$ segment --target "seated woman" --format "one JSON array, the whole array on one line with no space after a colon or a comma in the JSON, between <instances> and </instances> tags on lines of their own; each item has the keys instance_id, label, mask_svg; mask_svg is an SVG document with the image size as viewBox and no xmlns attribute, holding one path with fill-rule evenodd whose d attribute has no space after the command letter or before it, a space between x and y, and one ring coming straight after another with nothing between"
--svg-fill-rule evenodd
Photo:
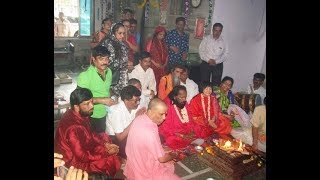
<instances>
[{"instance_id":1,"label":"seated woman","mask_svg":"<svg viewBox=\"0 0 320 180\"><path fill-rule=\"evenodd\" d=\"M249 127L250 126L249 117L245 112L245 111L235 104L235 98L231 90L232 87L234 83L234 79L228 76L225 76L222 80L220 86L214 86L213 88L213 92L217 99L218 99L220 108L221 111L223 116L227 117L231 122L232 129L233 128L237 128L242 126Z\"/></svg>"},{"instance_id":2,"label":"seated woman","mask_svg":"<svg viewBox=\"0 0 320 180\"><path fill-rule=\"evenodd\" d=\"M190 144L193 139L195 139L193 132L194 123L191 118L189 110L189 106L186 100L187 95L187 91L185 87L181 85L177 85L179 86L175 86L168 96L164 101L168 107L166 119L164 121L159 127L159 132L162 137L165 141L166 145L172 149L176 149L183 148Z\"/></svg>"},{"instance_id":3,"label":"seated woman","mask_svg":"<svg viewBox=\"0 0 320 180\"><path fill-rule=\"evenodd\" d=\"M221 115L221 113L218 102L215 96L212 95L212 87L210 83L206 82L202 82L199 86L199 94L194 97L193 98L190 103L190 110L193 121L199 126L194 126L194 131L196 135L200 138L206 138L210 136L214 133L218 133L220 135L226 135L230 134L231 128L229 119Z\"/></svg>"},{"instance_id":4,"label":"seated woman","mask_svg":"<svg viewBox=\"0 0 320 180\"><path fill-rule=\"evenodd\" d=\"M233 104L235 103L234 96L231 90L232 87L234 82L233 78L229 77L230 76L225 76L222 80L220 86L213 86L213 92L216 97L219 101L220 108L223 113L227 114L227 111L229 104Z\"/></svg>"}]
</instances>

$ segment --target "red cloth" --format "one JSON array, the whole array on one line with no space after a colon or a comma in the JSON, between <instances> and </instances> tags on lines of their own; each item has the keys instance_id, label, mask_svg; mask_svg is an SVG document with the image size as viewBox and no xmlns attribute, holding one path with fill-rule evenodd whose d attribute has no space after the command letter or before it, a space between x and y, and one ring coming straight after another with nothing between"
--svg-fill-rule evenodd
<instances>
[{"instance_id":1,"label":"red cloth","mask_svg":"<svg viewBox=\"0 0 320 180\"><path fill-rule=\"evenodd\" d=\"M129 53L128 51L128 60L132 62L134 62L134 52L130 47L128 44ZM127 41L134 45L135 46L137 46L137 43L134 35L132 34L130 34L127 39Z\"/></svg>"},{"instance_id":2,"label":"red cloth","mask_svg":"<svg viewBox=\"0 0 320 180\"><path fill-rule=\"evenodd\" d=\"M217 128L215 129L213 130L220 135L229 135L231 132L232 128L230 122L230 120L225 116L221 115L220 117L219 115L219 124L217 124Z\"/></svg>"},{"instance_id":3,"label":"red cloth","mask_svg":"<svg viewBox=\"0 0 320 180\"><path fill-rule=\"evenodd\" d=\"M206 138L210 136L215 132L219 134L230 134L231 130L231 126L229 120L221 115L220 108L217 100L215 96L210 96L210 118L214 117L212 116L216 116L216 118L215 123L217 127L218 128L214 129L209 125L207 117L205 118L201 100L201 92L197 95L191 100L190 105L190 109L191 117L192 115L194 122L199 126L195 126L194 133L200 138ZM207 111L208 103L208 97L204 97L204 106Z\"/></svg>"},{"instance_id":4,"label":"red cloth","mask_svg":"<svg viewBox=\"0 0 320 180\"><path fill-rule=\"evenodd\" d=\"M189 118L189 122L187 123L182 123L179 118L169 98L167 98L164 100L168 107L167 115L165 120L164 121L159 127L159 132L164 138L167 145L172 149L176 149L183 148L190 144L193 141L189 140L186 140L181 137L177 136L176 133L189 134L190 134L194 126L194 124L192 120L189 111L188 113L189 106L186 102L186 106L185 104L188 114ZM182 117L181 112L180 115Z\"/></svg>"},{"instance_id":5,"label":"red cloth","mask_svg":"<svg viewBox=\"0 0 320 180\"><path fill-rule=\"evenodd\" d=\"M56 133L54 146L55 150L54 152L62 154L67 167L74 166L75 168L79 168L88 172L99 172L107 174L114 176L120 168L121 164L118 157L114 155L109 155L106 151L104 143L108 142L111 143L111 139L109 137L106 133L102 133L98 134L92 131L90 125L89 117L86 118L82 117L77 113L70 108L64 115L60 121L57 128Z\"/></svg>"},{"instance_id":6,"label":"red cloth","mask_svg":"<svg viewBox=\"0 0 320 180\"><path fill-rule=\"evenodd\" d=\"M105 39L105 38L107 35L107 33L102 30L99 31L94 34L93 33L92 39L90 43L91 48L95 48L98 44L100 44L103 39Z\"/></svg>"},{"instance_id":7,"label":"red cloth","mask_svg":"<svg viewBox=\"0 0 320 180\"><path fill-rule=\"evenodd\" d=\"M152 58L155 62L160 64L163 65L167 62L168 56L168 50L165 41L163 40L159 41L156 37L152 39L149 39L146 44L144 49L150 53ZM157 68L152 62L151 64L151 68L153 69L155 76L157 87L158 90L159 86L160 78L166 74L166 69L164 68Z\"/></svg>"},{"instance_id":8,"label":"red cloth","mask_svg":"<svg viewBox=\"0 0 320 180\"><path fill-rule=\"evenodd\" d=\"M166 32L166 29L165 28L161 26L157 26L154 31L155 34L157 34L161 32Z\"/></svg>"}]
</instances>

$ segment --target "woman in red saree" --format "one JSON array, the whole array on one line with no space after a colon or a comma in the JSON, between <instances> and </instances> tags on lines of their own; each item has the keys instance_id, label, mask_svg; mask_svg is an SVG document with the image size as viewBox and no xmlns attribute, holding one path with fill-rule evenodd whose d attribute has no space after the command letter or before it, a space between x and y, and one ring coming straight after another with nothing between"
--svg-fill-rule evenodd
<instances>
[{"instance_id":1,"label":"woman in red saree","mask_svg":"<svg viewBox=\"0 0 320 180\"><path fill-rule=\"evenodd\" d=\"M153 38L147 41L144 49L151 54L152 59L151 62L151 68L153 69L155 76L157 88L158 89L160 78L166 74L166 68L168 60L168 52L166 44L164 40L166 34L166 30L165 28L161 26L157 26L154 31L154 33Z\"/></svg>"},{"instance_id":2,"label":"woman in red saree","mask_svg":"<svg viewBox=\"0 0 320 180\"><path fill-rule=\"evenodd\" d=\"M220 108L216 97L212 95L212 87L210 83L204 82L199 85L199 94L192 99L190 103L190 111L193 121L199 126L194 126L194 131L196 135L200 138L206 138L210 136L214 133L218 133L220 135L226 135L230 134L231 130L230 120L221 114Z\"/></svg>"}]
</instances>

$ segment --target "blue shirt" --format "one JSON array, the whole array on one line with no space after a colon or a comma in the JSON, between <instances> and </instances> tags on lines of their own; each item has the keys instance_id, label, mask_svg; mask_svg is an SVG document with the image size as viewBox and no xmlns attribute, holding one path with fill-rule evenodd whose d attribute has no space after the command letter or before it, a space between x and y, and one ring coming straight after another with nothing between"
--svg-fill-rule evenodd
<instances>
[{"instance_id":1,"label":"blue shirt","mask_svg":"<svg viewBox=\"0 0 320 180\"><path fill-rule=\"evenodd\" d=\"M185 62L186 61L182 60L182 55L184 52L188 53L189 49L189 34L188 34L184 32L183 33L181 36L176 29L172 29L174 30L169 31L167 35L165 40L168 47L168 53L169 59L168 63L171 64L185 64ZM169 48L171 47L169 46L177 46L180 50L181 51L177 54Z\"/></svg>"}]
</instances>

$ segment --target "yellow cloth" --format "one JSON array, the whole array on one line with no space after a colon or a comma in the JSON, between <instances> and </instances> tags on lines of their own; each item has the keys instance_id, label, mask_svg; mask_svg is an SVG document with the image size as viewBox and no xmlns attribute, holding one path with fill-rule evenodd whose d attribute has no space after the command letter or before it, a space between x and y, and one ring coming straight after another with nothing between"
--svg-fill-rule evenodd
<instances>
[{"instance_id":1,"label":"yellow cloth","mask_svg":"<svg viewBox=\"0 0 320 180\"><path fill-rule=\"evenodd\" d=\"M259 140L264 140L265 142L266 136L266 106L264 105L259 106L255 107L251 120L250 120L252 124L254 127L258 127Z\"/></svg>"}]
</instances>

